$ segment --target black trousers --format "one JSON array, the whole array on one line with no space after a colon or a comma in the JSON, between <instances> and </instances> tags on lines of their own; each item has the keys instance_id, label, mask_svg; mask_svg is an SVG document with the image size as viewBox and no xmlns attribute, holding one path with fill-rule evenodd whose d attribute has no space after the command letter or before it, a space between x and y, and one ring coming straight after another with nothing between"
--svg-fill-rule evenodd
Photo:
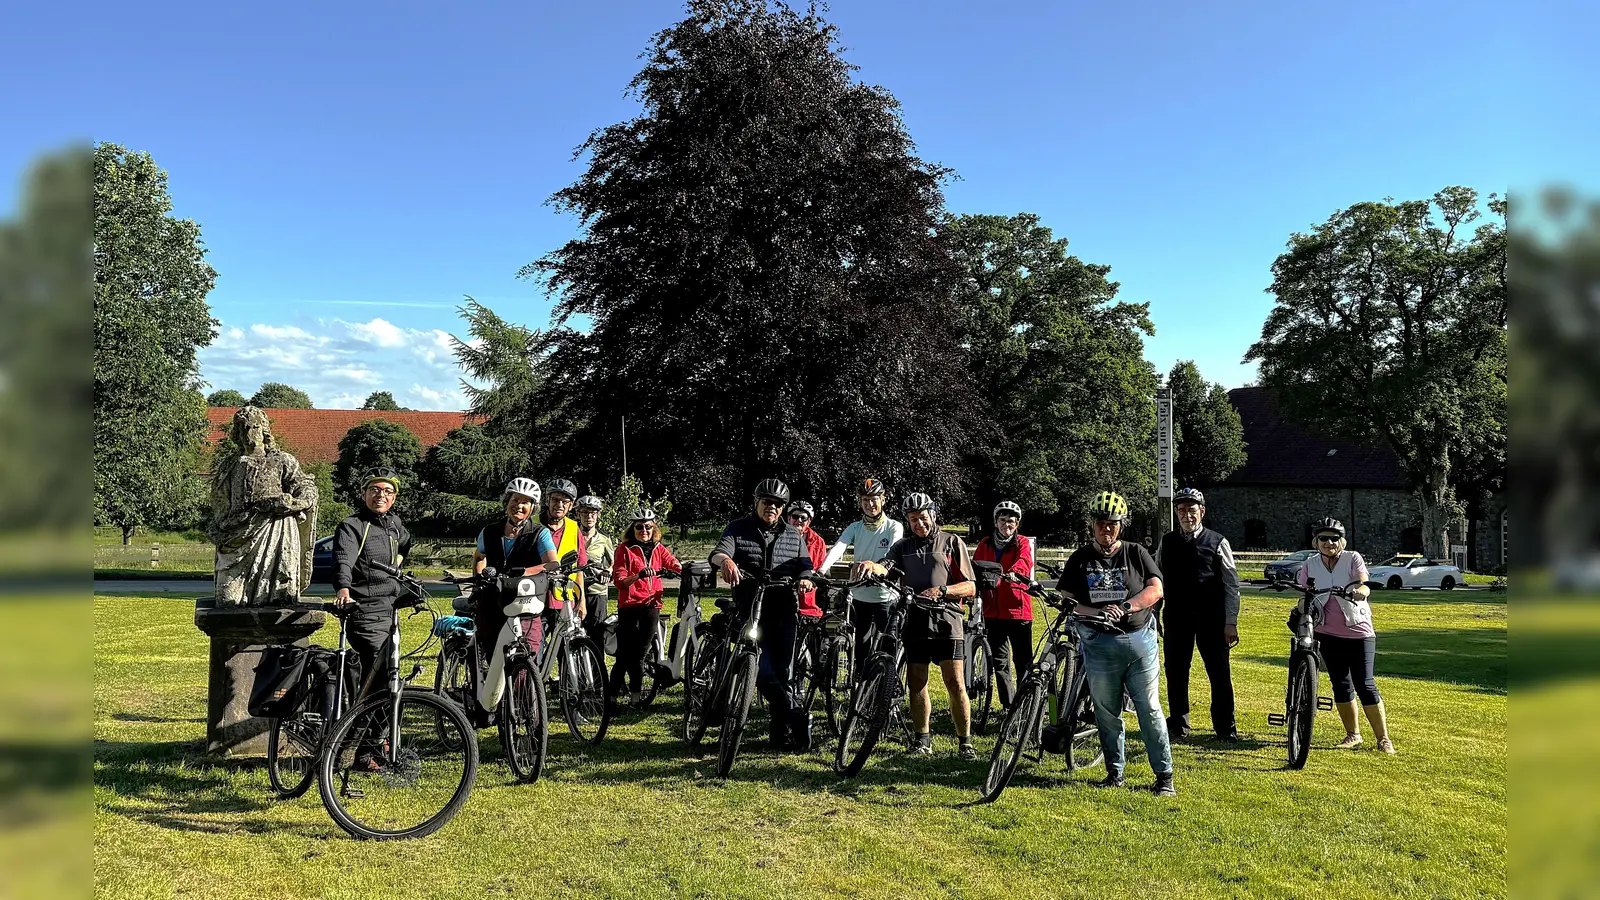
<instances>
[{"instance_id":1,"label":"black trousers","mask_svg":"<svg viewBox=\"0 0 1600 900\"><path fill-rule=\"evenodd\" d=\"M757 681L758 690L767 701L771 712L770 735L774 742L780 742L787 737L793 704L790 693L793 669L793 659L798 626L797 599L794 594L774 590L768 592L762 603L758 643L761 649ZM739 601L740 622L747 628L752 599Z\"/></svg>"},{"instance_id":2,"label":"black trousers","mask_svg":"<svg viewBox=\"0 0 1600 900\"><path fill-rule=\"evenodd\" d=\"M604 592L587 593L585 615L583 621L584 630L595 643L598 649L604 654L605 648L604 621L607 616L608 606L608 594Z\"/></svg>"},{"instance_id":3,"label":"black trousers","mask_svg":"<svg viewBox=\"0 0 1600 900\"><path fill-rule=\"evenodd\" d=\"M856 601L851 606L851 623L854 630L856 639L854 669L855 677L859 678L864 674L865 663L872 648L866 644L869 631L875 627L879 633L887 629L889 623L890 605L886 603L867 603Z\"/></svg>"},{"instance_id":4,"label":"black trousers","mask_svg":"<svg viewBox=\"0 0 1600 900\"><path fill-rule=\"evenodd\" d=\"M1336 702L1347 703L1359 696L1363 705L1374 705L1382 701L1375 680L1375 637L1348 638L1319 634L1317 636Z\"/></svg>"},{"instance_id":5,"label":"black trousers","mask_svg":"<svg viewBox=\"0 0 1600 900\"><path fill-rule=\"evenodd\" d=\"M1032 620L984 619L989 656L992 661L1000 700L1003 707L1009 707L1014 696L1016 685L1032 665L1033 625Z\"/></svg>"},{"instance_id":6,"label":"black trousers","mask_svg":"<svg viewBox=\"0 0 1600 900\"><path fill-rule=\"evenodd\" d=\"M617 617L617 652L610 679L611 695L617 698L621 697L625 678L630 692L640 691L644 660L652 638L658 627L660 611L651 605L619 607Z\"/></svg>"},{"instance_id":7,"label":"black trousers","mask_svg":"<svg viewBox=\"0 0 1600 900\"><path fill-rule=\"evenodd\" d=\"M1232 684L1229 651L1221 617L1199 621L1168 616L1164 620L1164 660L1168 689L1168 731L1189 729L1189 679L1194 650L1198 647L1211 689L1211 720L1215 732L1220 735L1230 734L1236 729L1234 692Z\"/></svg>"},{"instance_id":8,"label":"black trousers","mask_svg":"<svg viewBox=\"0 0 1600 900\"><path fill-rule=\"evenodd\" d=\"M359 697L387 692L394 610L390 600L357 603L356 610L350 614L346 630L346 637L357 658L356 684L361 686ZM351 697L348 702L353 705L358 698ZM366 684L370 673L372 684Z\"/></svg>"}]
</instances>

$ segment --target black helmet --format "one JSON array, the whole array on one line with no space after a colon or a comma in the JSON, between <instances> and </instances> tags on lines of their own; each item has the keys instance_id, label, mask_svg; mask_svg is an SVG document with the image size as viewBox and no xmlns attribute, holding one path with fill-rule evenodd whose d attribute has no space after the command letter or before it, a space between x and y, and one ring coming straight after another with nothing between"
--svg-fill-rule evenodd
<instances>
[{"instance_id":1,"label":"black helmet","mask_svg":"<svg viewBox=\"0 0 1600 900\"><path fill-rule=\"evenodd\" d=\"M857 484L858 497L877 496L884 496L886 492L882 480L871 474L862 478Z\"/></svg>"},{"instance_id":2,"label":"black helmet","mask_svg":"<svg viewBox=\"0 0 1600 900\"><path fill-rule=\"evenodd\" d=\"M560 478L552 478L544 485L544 494L549 497L557 493L565 494L571 500L575 500L579 495L576 487L571 481Z\"/></svg>"},{"instance_id":3,"label":"black helmet","mask_svg":"<svg viewBox=\"0 0 1600 900\"><path fill-rule=\"evenodd\" d=\"M397 491L401 485L400 474L388 466L379 466L369 470L363 475L361 483L363 490L375 483L387 483Z\"/></svg>"},{"instance_id":4,"label":"black helmet","mask_svg":"<svg viewBox=\"0 0 1600 900\"><path fill-rule=\"evenodd\" d=\"M754 498L759 499L775 499L785 504L790 501L790 492L788 486L779 479L769 478L759 482L754 491Z\"/></svg>"},{"instance_id":5,"label":"black helmet","mask_svg":"<svg viewBox=\"0 0 1600 900\"><path fill-rule=\"evenodd\" d=\"M1335 533L1341 538L1346 537L1346 530L1344 525L1339 521L1331 517L1325 517L1315 524L1313 533L1331 532Z\"/></svg>"},{"instance_id":6,"label":"black helmet","mask_svg":"<svg viewBox=\"0 0 1600 900\"><path fill-rule=\"evenodd\" d=\"M1191 487L1187 487L1178 490L1175 494L1173 500L1174 507L1180 503L1189 502L1197 504L1201 506L1205 506L1205 498L1203 492L1196 488Z\"/></svg>"}]
</instances>

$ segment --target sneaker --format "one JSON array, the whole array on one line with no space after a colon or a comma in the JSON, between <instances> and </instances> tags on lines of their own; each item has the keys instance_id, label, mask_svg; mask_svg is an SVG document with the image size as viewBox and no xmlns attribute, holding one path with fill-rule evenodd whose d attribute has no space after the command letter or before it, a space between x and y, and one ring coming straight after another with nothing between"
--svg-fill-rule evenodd
<instances>
[{"instance_id":1,"label":"sneaker","mask_svg":"<svg viewBox=\"0 0 1600 900\"><path fill-rule=\"evenodd\" d=\"M1170 773L1157 773L1150 792L1160 797L1169 797L1178 795L1174 783L1174 774Z\"/></svg>"},{"instance_id":2,"label":"sneaker","mask_svg":"<svg viewBox=\"0 0 1600 900\"><path fill-rule=\"evenodd\" d=\"M931 733L925 733L916 736L908 748L908 752L915 755L926 756L931 756L933 753L933 746Z\"/></svg>"},{"instance_id":3,"label":"sneaker","mask_svg":"<svg viewBox=\"0 0 1600 900\"><path fill-rule=\"evenodd\" d=\"M1238 743L1244 740L1243 736L1235 729L1216 734L1214 740L1227 743Z\"/></svg>"},{"instance_id":4,"label":"sneaker","mask_svg":"<svg viewBox=\"0 0 1600 900\"><path fill-rule=\"evenodd\" d=\"M1353 749L1362 745L1363 739L1359 733L1348 733L1340 743L1336 745L1338 749Z\"/></svg>"},{"instance_id":5,"label":"sneaker","mask_svg":"<svg viewBox=\"0 0 1600 900\"><path fill-rule=\"evenodd\" d=\"M977 758L977 753L971 736L960 740L958 755L960 759L967 760L973 760Z\"/></svg>"},{"instance_id":6,"label":"sneaker","mask_svg":"<svg viewBox=\"0 0 1600 900\"><path fill-rule=\"evenodd\" d=\"M1395 747L1389 738L1385 737L1379 741L1377 747L1383 753L1392 755L1397 752Z\"/></svg>"}]
</instances>

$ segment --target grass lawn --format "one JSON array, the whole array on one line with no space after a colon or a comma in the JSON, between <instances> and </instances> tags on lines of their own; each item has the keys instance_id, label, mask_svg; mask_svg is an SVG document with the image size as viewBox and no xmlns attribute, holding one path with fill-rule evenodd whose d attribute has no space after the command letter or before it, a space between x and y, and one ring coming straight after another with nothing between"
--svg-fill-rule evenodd
<instances>
[{"instance_id":1,"label":"grass lawn","mask_svg":"<svg viewBox=\"0 0 1600 900\"><path fill-rule=\"evenodd\" d=\"M1500 897L1506 895L1507 610L1503 594L1380 593L1375 597L1380 677L1399 756L1331 748L1342 735L1333 712L1319 715L1312 758L1304 771L1283 771L1283 732L1266 725L1266 713L1282 708L1289 594L1247 594L1234 668L1244 745L1226 748L1198 738L1175 747L1180 797L1162 800L1138 790L1103 791L1087 785L1103 768L1069 777L1056 757L1022 773L995 806L972 806L986 763L957 760L948 716L935 718L936 757L915 760L883 748L856 781L838 779L819 755L778 757L750 746L726 782L713 778L714 758L691 756L671 734L681 707L681 688L672 688L646 716L627 715L599 748L580 749L562 727L552 732L546 777L532 786L513 782L490 731L483 734L483 765L467 808L438 834L421 841L381 844L352 841L330 821L316 796L277 803L259 761L210 762L201 754L207 646L183 597L97 597L95 602L94 771L95 890L104 896L333 897L413 896L832 897ZM1149 784L1142 748L1130 732L1130 784ZM1206 681L1196 658L1194 706L1205 723ZM764 716L750 730L764 735Z\"/></svg>"}]
</instances>

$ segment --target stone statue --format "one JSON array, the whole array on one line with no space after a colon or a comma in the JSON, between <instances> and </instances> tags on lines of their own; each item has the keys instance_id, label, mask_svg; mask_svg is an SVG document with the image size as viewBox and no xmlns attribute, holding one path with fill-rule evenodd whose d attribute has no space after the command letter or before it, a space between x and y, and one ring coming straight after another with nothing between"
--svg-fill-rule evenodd
<instances>
[{"instance_id":1,"label":"stone statue","mask_svg":"<svg viewBox=\"0 0 1600 900\"><path fill-rule=\"evenodd\" d=\"M304 472L292 454L276 449L267 415L259 408L247 405L236 412L226 446L217 455L213 484L213 514L209 532L215 547L215 606L277 606L295 603L310 581L318 497L314 479Z\"/></svg>"}]
</instances>

